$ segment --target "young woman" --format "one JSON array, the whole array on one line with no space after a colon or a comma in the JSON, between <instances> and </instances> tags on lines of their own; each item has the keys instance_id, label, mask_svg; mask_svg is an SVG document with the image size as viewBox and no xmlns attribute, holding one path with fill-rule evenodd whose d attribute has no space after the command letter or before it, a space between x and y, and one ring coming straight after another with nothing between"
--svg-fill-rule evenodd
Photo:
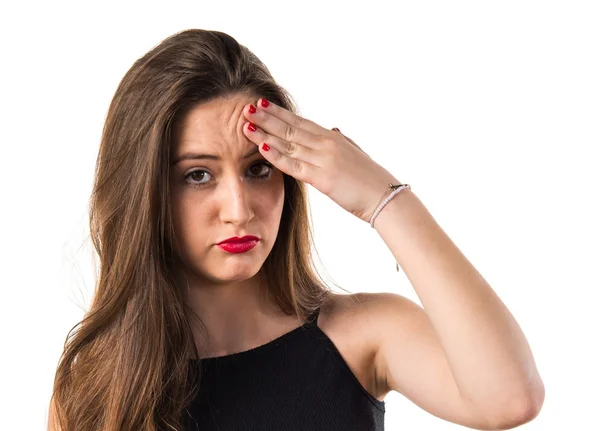
<instances>
[{"instance_id":1,"label":"young woman","mask_svg":"<svg viewBox=\"0 0 600 431\"><path fill-rule=\"evenodd\" d=\"M524 334L500 299L441 229L416 195L338 130L330 130L299 116L290 96L275 81L265 66L246 48L224 33L190 29L169 37L133 64L122 80L111 103L102 137L90 209L90 230L101 264L93 304L76 330L68 338L56 375L49 415L49 430L80 430L383 430L385 394L396 390L430 413L451 422L478 429L513 428L534 418L541 408L545 390ZM306 183L312 185L353 215L375 228L415 287L424 308L395 293L336 294L320 279L313 265Z\"/></svg>"}]
</instances>

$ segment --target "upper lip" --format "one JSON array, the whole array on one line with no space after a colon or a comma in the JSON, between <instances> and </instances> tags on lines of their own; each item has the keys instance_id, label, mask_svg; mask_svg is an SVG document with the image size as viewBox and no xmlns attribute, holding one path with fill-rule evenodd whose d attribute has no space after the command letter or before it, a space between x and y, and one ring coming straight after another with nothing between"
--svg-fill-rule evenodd
<instances>
[{"instance_id":1,"label":"upper lip","mask_svg":"<svg viewBox=\"0 0 600 431\"><path fill-rule=\"evenodd\" d=\"M258 237L251 235L245 235L247 236L239 237L232 237L222 241L217 244L230 243L240 243L250 241L258 241L259 239Z\"/></svg>"}]
</instances>

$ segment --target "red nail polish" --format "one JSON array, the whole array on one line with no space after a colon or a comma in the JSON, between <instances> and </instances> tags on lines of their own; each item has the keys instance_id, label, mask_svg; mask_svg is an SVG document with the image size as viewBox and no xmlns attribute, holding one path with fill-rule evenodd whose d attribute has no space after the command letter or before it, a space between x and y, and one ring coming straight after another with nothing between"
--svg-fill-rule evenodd
<instances>
[{"instance_id":1,"label":"red nail polish","mask_svg":"<svg viewBox=\"0 0 600 431\"><path fill-rule=\"evenodd\" d=\"M268 151L270 150L270 146L268 144L264 143L263 142L262 148L264 151Z\"/></svg>"},{"instance_id":2,"label":"red nail polish","mask_svg":"<svg viewBox=\"0 0 600 431\"><path fill-rule=\"evenodd\" d=\"M265 99L261 99L261 106L266 108L267 107L269 106L269 102Z\"/></svg>"},{"instance_id":3,"label":"red nail polish","mask_svg":"<svg viewBox=\"0 0 600 431\"><path fill-rule=\"evenodd\" d=\"M255 130L256 132L256 127L253 123L249 123L248 126L248 128L249 130L254 132Z\"/></svg>"},{"instance_id":4,"label":"red nail polish","mask_svg":"<svg viewBox=\"0 0 600 431\"><path fill-rule=\"evenodd\" d=\"M256 108L252 105L250 105L249 110L250 113L254 113L256 112Z\"/></svg>"}]
</instances>

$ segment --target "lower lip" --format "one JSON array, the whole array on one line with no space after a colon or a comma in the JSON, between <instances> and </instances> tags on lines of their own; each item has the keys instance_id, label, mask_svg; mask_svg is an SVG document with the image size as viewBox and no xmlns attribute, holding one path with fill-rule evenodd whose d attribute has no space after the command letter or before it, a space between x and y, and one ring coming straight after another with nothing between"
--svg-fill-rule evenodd
<instances>
[{"instance_id":1,"label":"lower lip","mask_svg":"<svg viewBox=\"0 0 600 431\"><path fill-rule=\"evenodd\" d=\"M227 243L217 244L220 248L230 253L244 253L250 250L255 247L258 242L257 240L251 240L253 241L248 241L240 243Z\"/></svg>"}]
</instances>

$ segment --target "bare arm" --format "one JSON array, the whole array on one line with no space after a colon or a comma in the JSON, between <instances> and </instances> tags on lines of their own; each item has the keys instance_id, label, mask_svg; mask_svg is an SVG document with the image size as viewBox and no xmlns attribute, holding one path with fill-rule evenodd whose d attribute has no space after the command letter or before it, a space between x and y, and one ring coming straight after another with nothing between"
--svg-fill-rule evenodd
<instances>
[{"instance_id":1,"label":"bare arm","mask_svg":"<svg viewBox=\"0 0 600 431\"><path fill-rule=\"evenodd\" d=\"M399 298L380 311L387 314L390 330L383 330L377 357L379 372L391 389L407 391L434 411L449 411L441 404L451 401L459 410L453 411L470 422L494 424L525 422L536 416L543 402L545 391L526 338L511 313L484 279L440 227L419 199L409 190L404 190L387 204L376 220L374 226L406 274L421 301L423 308ZM419 381L428 381L431 385L427 391ZM438 381L430 380L437 375Z\"/></svg>"}]
</instances>

